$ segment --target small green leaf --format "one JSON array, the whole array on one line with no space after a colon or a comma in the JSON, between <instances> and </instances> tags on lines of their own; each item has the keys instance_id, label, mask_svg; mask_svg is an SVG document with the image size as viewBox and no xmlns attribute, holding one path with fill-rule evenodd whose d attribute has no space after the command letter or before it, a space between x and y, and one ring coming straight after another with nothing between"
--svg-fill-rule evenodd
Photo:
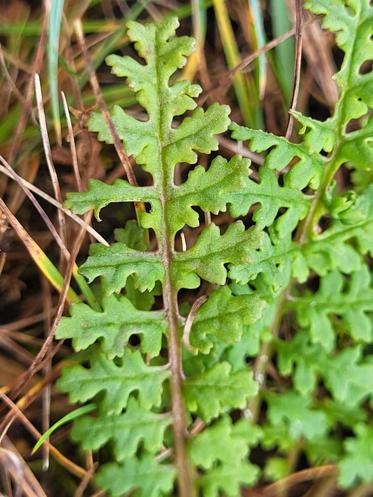
<instances>
[{"instance_id":1,"label":"small green leaf","mask_svg":"<svg viewBox=\"0 0 373 497\"><path fill-rule=\"evenodd\" d=\"M310 401L292 392L288 392L283 394L267 394L266 398L269 406L268 417L271 423L275 426L279 426L284 425L288 430L291 438L295 440L302 436L310 440L324 434L327 428L327 420L325 414L320 411L314 410L309 407Z\"/></svg>"},{"instance_id":2,"label":"small green leaf","mask_svg":"<svg viewBox=\"0 0 373 497\"><path fill-rule=\"evenodd\" d=\"M227 194L227 198L229 198L231 203L231 212L234 217L246 215L251 207L258 202L261 206L254 211L253 218L259 228L262 229L273 224L276 218L275 227L281 238L296 228L299 220L303 219L308 211L309 205L309 199L299 190L292 188L287 185L287 176L285 176L285 182L284 186L279 186L276 172L263 165L259 171L259 181L258 183L248 177L244 186L238 190ZM285 208L286 212L277 217L280 210Z\"/></svg>"},{"instance_id":3,"label":"small green leaf","mask_svg":"<svg viewBox=\"0 0 373 497\"><path fill-rule=\"evenodd\" d=\"M173 279L174 283L177 288L195 288L199 286L201 278L209 282L221 285L225 284L227 273L226 264L234 264L249 263L256 248L260 246L262 237L260 232L255 229L245 230L243 223L237 222L230 225L223 235L218 226L211 224L202 231L194 245L189 249L184 252L178 252L175 256L175 263L173 269Z\"/></svg>"},{"instance_id":4,"label":"small green leaf","mask_svg":"<svg viewBox=\"0 0 373 497\"><path fill-rule=\"evenodd\" d=\"M307 294L293 304L296 311L299 324L308 329L313 342L321 344L328 352L333 349L336 337L333 324L333 316L341 317L343 330L348 332L353 339L370 343L372 336L372 324L368 313L373 311L373 288L370 281L369 269L365 268L360 271L353 273L350 280L346 286L342 275L334 271L322 278L319 290L311 294Z\"/></svg>"}]
</instances>

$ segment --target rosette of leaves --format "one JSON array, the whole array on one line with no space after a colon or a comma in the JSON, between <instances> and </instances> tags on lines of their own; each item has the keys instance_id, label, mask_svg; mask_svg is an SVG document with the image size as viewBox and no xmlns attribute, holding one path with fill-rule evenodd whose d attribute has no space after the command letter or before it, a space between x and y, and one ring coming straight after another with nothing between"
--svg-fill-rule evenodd
<instances>
[{"instance_id":1,"label":"rosette of leaves","mask_svg":"<svg viewBox=\"0 0 373 497\"><path fill-rule=\"evenodd\" d=\"M248 448L240 434L250 437L250 426L232 424L228 415L231 410L245 408L248 399L257 394L257 386L246 364L237 369L215 352L239 341L245 329L260 318L265 303L258 295L251 293L236 295L226 283L228 267L250 263L263 238L260 229L263 223L248 229L239 220L222 229L213 223L204 225L199 212L218 214L237 202L228 195L246 186L249 169L248 160L236 156L229 161L219 156L215 157L207 168L200 165L191 168L185 182L175 185L175 175L181 164L195 165L199 154L208 154L218 148L217 134L225 131L229 124L229 107L213 104L205 110L196 106L195 98L201 90L198 85L173 79L174 73L184 65L193 48L193 41L187 37L174 37L177 21L171 18L156 24L129 23L127 32L141 60L113 55L106 59L115 75L126 78L146 116L140 120L118 107L113 108L112 120L127 152L152 177L148 186L136 186L123 179L108 185L92 179L87 192L69 194L66 205L80 215L93 208L98 219L103 207L115 202L141 203L147 207L138 213L139 225L129 224L124 231L115 232L117 241L109 247L92 245L88 259L79 270L91 281L100 278L102 298L100 312L83 303L72 306L71 317L64 317L57 332L57 338L70 338L76 351L89 349L88 362L66 368L59 382L60 389L68 393L72 402L84 402L94 398L99 412L75 422L72 436L86 449L98 450L109 442L113 448L113 462L102 465L97 476L97 483L115 497L129 493L135 497L173 496L175 482L179 497L193 497L199 488L206 497L223 495L235 497L241 485L250 484L256 479L257 470L247 462ZM179 290L200 288L202 281L209 283L213 289L193 317L192 329L179 312ZM201 459L205 439L217 437L222 431L225 444L233 454L240 447L233 460L210 458L208 464ZM112 143L112 136L101 114L92 114L88 128L97 133L100 140ZM186 226L196 229L195 243L178 251L175 241ZM163 309L152 310L154 291L162 294ZM192 437L192 423L199 420L206 428ZM151 232L157 249L151 250L146 241ZM136 306L142 295L149 305ZM238 216L241 208L237 207L232 213Z\"/></svg>"}]
</instances>

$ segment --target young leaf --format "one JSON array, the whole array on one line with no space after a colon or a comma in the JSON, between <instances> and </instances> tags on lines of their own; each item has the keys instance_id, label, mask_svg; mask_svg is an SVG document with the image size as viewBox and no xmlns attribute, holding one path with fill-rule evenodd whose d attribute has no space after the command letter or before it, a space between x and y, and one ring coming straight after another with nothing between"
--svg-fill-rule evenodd
<instances>
[{"instance_id":1,"label":"young leaf","mask_svg":"<svg viewBox=\"0 0 373 497\"><path fill-rule=\"evenodd\" d=\"M103 276L105 290L109 293L118 292L125 287L128 277L132 275L134 279L135 287L142 291L153 289L157 281L163 281L164 275L164 270L158 253L144 252L131 249L124 244L119 242L107 247L96 244L91 246L90 252L90 256L87 260L80 268L80 272L91 281L99 276Z\"/></svg>"},{"instance_id":2,"label":"young leaf","mask_svg":"<svg viewBox=\"0 0 373 497\"><path fill-rule=\"evenodd\" d=\"M275 228L281 238L296 228L300 220L304 218L309 209L309 199L300 191L286 185L288 176L285 176L285 182L284 186L280 186L275 171L263 165L259 171L259 182L257 183L250 178L246 178L246 183L241 189L227 195L231 202L231 214L236 217L246 215L251 207L258 202L261 206L254 211L253 219L259 228L264 228L273 224L280 209L286 208L286 212L280 215L277 219L275 224Z\"/></svg>"},{"instance_id":3,"label":"young leaf","mask_svg":"<svg viewBox=\"0 0 373 497\"><path fill-rule=\"evenodd\" d=\"M247 420L242 420L233 425L228 416L223 416L220 420L213 425L207 428L200 434L191 440L189 447L190 457L195 465L207 470L210 470L216 462L230 464L241 464L246 457L249 450L249 446L255 445L258 441L260 437L260 428L251 425Z\"/></svg>"},{"instance_id":4,"label":"young leaf","mask_svg":"<svg viewBox=\"0 0 373 497\"><path fill-rule=\"evenodd\" d=\"M191 248L184 252L178 252L175 257L175 262L173 276L174 285L178 288L195 288L199 286L201 277L208 282L221 285L225 284L227 274L227 270L225 266L228 263L234 264L249 263L256 247L260 246L261 238L261 233L254 229L245 230L243 223L237 222L230 225L224 234L221 234L218 226L211 224L201 233L196 242Z\"/></svg>"}]
</instances>

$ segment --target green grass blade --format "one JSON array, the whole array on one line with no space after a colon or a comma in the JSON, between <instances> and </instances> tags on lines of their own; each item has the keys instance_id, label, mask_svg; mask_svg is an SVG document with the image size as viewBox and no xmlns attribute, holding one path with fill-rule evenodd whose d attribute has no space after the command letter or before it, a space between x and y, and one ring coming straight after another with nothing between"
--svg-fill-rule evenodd
<instances>
[{"instance_id":1,"label":"green grass blade","mask_svg":"<svg viewBox=\"0 0 373 497\"><path fill-rule=\"evenodd\" d=\"M288 103L291 99L294 70L294 39L290 39L280 44L275 50L276 58L276 66L279 82L286 99ZM274 37L277 37L290 30L292 26L289 16L288 8L285 0L270 0L270 10Z\"/></svg>"},{"instance_id":2,"label":"green grass blade","mask_svg":"<svg viewBox=\"0 0 373 497\"><path fill-rule=\"evenodd\" d=\"M59 44L61 23L64 4L64 0L52 0L49 14L48 35L48 68L50 92L53 118L53 122L58 143L61 143L61 126L59 113L58 90L58 64Z\"/></svg>"},{"instance_id":3,"label":"green grass blade","mask_svg":"<svg viewBox=\"0 0 373 497\"><path fill-rule=\"evenodd\" d=\"M264 27L264 23L262 13L260 2L259 0L248 0L250 11L252 18L253 23L252 25L256 41L256 48L260 48L266 43L266 39ZM258 80L259 94L261 98L264 94L266 82L267 62L266 55L264 54L258 57Z\"/></svg>"},{"instance_id":4,"label":"green grass blade","mask_svg":"<svg viewBox=\"0 0 373 497\"><path fill-rule=\"evenodd\" d=\"M81 416L91 412L96 409L96 404L89 404L82 407L76 409L72 411L63 417L55 423L42 435L33 448L32 453L33 455L42 445L57 429L63 425L68 423Z\"/></svg>"}]
</instances>

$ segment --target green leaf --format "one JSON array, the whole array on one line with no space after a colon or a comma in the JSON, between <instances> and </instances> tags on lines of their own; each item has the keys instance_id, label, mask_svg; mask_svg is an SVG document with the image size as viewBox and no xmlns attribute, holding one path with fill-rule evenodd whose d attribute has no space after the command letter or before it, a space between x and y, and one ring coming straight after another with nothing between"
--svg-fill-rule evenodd
<instances>
[{"instance_id":1,"label":"green leaf","mask_svg":"<svg viewBox=\"0 0 373 497\"><path fill-rule=\"evenodd\" d=\"M131 185L125 180L119 179L115 180L113 184L110 185L95 179L90 179L88 183L88 192L75 192L67 194L67 199L65 202L65 206L77 214L84 214L93 208L96 218L100 221L100 211L105 207L111 203L128 202L151 202L157 200L156 192L153 187L140 187Z\"/></svg>"},{"instance_id":2,"label":"green leaf","mask_svg":"<svg viewBox=\"0 0 373 497\"><path fill-rule=\"evenodd\" d=\"M262 234L262 244L257 250L250 252L250 263L237 264L231 267L229 273L229 277L241 285L256 279L260 275L270 292L275 293L280 289L286 287L290 280L292 265L293 260L299 252L299 248L293 243L290 234L282 239L275 237L273 242L271 236L264 231Z\"/></svg>"},{"instance_id":3,"label":"green leaf","mask_svg":"<svg viewBox=\"0 0 373 497\"><path fill-rule=\"evenodd\" d=\"M83 350L102 338L102 349L110 358L123 355L127 344L132 335L142 335L141 346L142 352L152 357L159 355L161 347L162 335L166 333L167 325L163 311L138 311L127 298L111 295L104 298L102 302L103 311L99 313L83 303L71 306L71 318L63 317L56 334L56 338L61 339L69 338L73 340L73 346L76 351Z\"/></svg>"},{"instance_id":4,"label":"green leaf","mask_svg":"<svg viewBox=\"0 0 373 497\"><path fill-rule=\"evenodd\" d=\"M277 217L275 228L281 238L296 228L299 220L303 219L307 212L309 205L309 201L305 195L300 191L288 186L288 176L285 176L285 182L284 186L280 186L275 171L263 165L259 170L259 183L247 177L245 185L238 190L227 195L231 202L231 212L234 217L246 215L251 207L258 202L261 206L254 211L253 218L259 228L261 229L272 225ZM286 212L278 216L279 210L285 208Z\"/></svg>"},{"instance_id":5,"label":"green leaf","mask_svg":"<svg viewBox=\"0 0 373 497\"><path fill-rule=\"evenodd\" d=\"M323 412L311 409L309 405L310 401L303 397L299 396L293 392L287 392L283 394L266 394L269 409L268 414L269 421L275 426L284 426L288 431L291 438L295 440L302 436L310 440L315 438L324 434L327 428L327 418Z\"/></svg>"},{"instance_id":6,"label":"green leaf","mask_svg":"<svg viewBox=\"0 0 373 497\"><path fill-rule=\"evenodd\" d=\"M203 432L192 439L189 445L189 451L192 462L197 466L207 470L211 469L215 463L229 464L240 464L246 457L250 447L256 444L260 437L260 428L251 425L248 420L240 420L234 425L228 415L225 415L217 422L212 426L207 427Z\"/></svg>"},{"instance_id":7,"label":"green leaf","mask_svg":"<svg viewBox=\"0 0 373 497\"><path fill-rule=\"evenodd\" d=\"M109 293L118 292L125 287L128 277L133 275L135 287L142 291L153 289L157 281L163 281L164 275L164 269L158 253L147 252L143 252L131 249L124 244L119 242L107 247L97 244L92 245L90 251L90 255L87 260L80 268L80 272L91 281L100 276L104 277L104 288Z\"/></svg>"},{"instance_id":8,"label":"green leaf","mask_svg":"<svg viewBox=\"0 0 373 497\"><path fill-rule=\"evenodd\" d=\"M348 406L355 406L367 398L372 396L373 388L373 364L362 360L362 353L360 347L350 347L341 351L339 355L333 358L326 366L323 373L327 387L332 391L335 398L341 402Z\"/></svg>"},{"instance_id":9,"label":"green leaf","mask_svg":"<svg viewBox=\"0 0 373 497\"><path fill-rule=\"evenodd\" d=\"M361 424L355 427L354 430L356 434L356 438L348 438L344 443L346 454L340 460L338 464L339 470L339 484L343 487L349 487L360 481L371 483L373 479L373 427Z\"/></svg>"},{"instance_id":10,"label":"green leaf","mask_svg":"<svg viewBox=\"0 0 373 497\"><path fill-rule=\"evenodd\" d=\"M360 169L371 169L373 154L370 137L373 129L373 121L369 113L373 105L373 79L371 71L366 72L361 70L365 62L372 60L373 54L372 38L373 32L373 13L370 1L366 0L345 2L329 2L325 0L308 0L305 5L314 13L323 15L323 26L336 34L337 44L345 54L343 62L339 72L335 76L339 89L340 95L333 115L323 123L297 116L304 126L302 131L305 135L305 144L311 149L318 151L322 149L329 152L336 148L330 159L333 168L337 169L341 165L347 163L349 167ZM354 121L361 118L359 126L350 126Z\"/></svg>"},{"instance_id":11,"label":"green leaf","mask_svg":"<svg viewBox=\"0 0 373 497\"><path fill-rule=\"evenodd\" d=\"M245 180L249 171L249 160L235 156L228 162L220 156L214 159L207 171L201 166L197 166L190 172L186 181L175 189L170 199L169 207L167 211L168 217L168 225L173 227L174 234L186 224L191 227L196 227L200 225L198 212L193 209L192 206L200 207L205 212L211 212L215 214L226 211L226 206L230 199L229 192L233 192L241 189L245 186Z\"/></svg>"},{"instance_id":12,"label":"green leaf","mask_svg":"<svg viewBox=\"0 0 373 497\"><path fill-rule=\"evenodd\" d=\"M266 303L254 294L234 296L230 291L229 287L225 286L211 293L206 302L199 309L194 319L190 337L190 342L193 347L206 354L210 351L214 344L213 338L220 342L229 344L239 341L246 326L252 324L260 318Z\"/></svg>"},{"instance_id":13,"label":"green leaf","mask_svg":"<svg viewBox=\"0 0 373 497\"><path fill-rule=\"evenodd\" d=\"M175 256L175 263L173 269L173 282L177 288L195 288L199 286L201 278L209 282L221 285L225 284L227 273L226 264L232 264L249 263L256 248L260 246L262 236L261 233L254 229L245 230L243 223L238 221L230 225L223 235L221 234L218 226L211 224L202 231L194 245L189 249L184 252L178 252Z\"/></svg>"},{"instance_id":14,"label":"green leaf","mask_svg":"<svg viewBox=\"0 0 373 497\"><path fill-rule=\"evenodd\" d=\"M169 374L164 368L160 367L147 366L142 359L140 352L126 349L123 357L118 365L109 359L99 351L93 351L90 356L90 367L86 368L80 365L75 365L64 369L63 374L58 382L58 386L60 390L69 394L71 402L84 402L95 397L98 393L104 392L101 404L102 412L109 414L119 414L127 405L128 399L131 393L137 392L140 405L146 408L160 405L162 393L162 384Z\"/></svg>"},{"instance_id":15,"label":"green leaf","mask_svg":"<svg viewBox=\"0 0 373 497\"><path fill-rule=\"evenodd\" d=\"M294 144L282 137L259 130L252 130L232 123L230 127L232 131L232 137L238 141L250 141L250 150L260 153L271 149L265 159L264 166L269 169L281 171L291 164L290 171L286 173L286 187L299 191L306 187L309 183L314 190L318 187L326 161L325 159L317 154L311 154L303 144ZM295 160L298 161L293 165L291 165Z\"/></svg>"},{"instance_id":16,"label":"green leaf","mask_svg":"<svg viewBox=\"0 0 373 497\"><path fill-rule=\"evenodd\" d=\"M186 405L191 412L196 412L203 420L208 421L233 408L244 408L246 403L247 399L256 395L259 388L252 378L252 374L247 370L243 370L231 373L231 366L226 362L221 362L194 378L187 379L184 385L184 392Z\"/></svg>"},{"instance_id":17,"label":"green leaf","mask_svg":"<svg viewBox=\"0 0 373 497\"><path fill-rule=\"evenodd\" d=\"M135 497L159 497L168 496L172 490L175 473L174 468L169 465L159 464L151 457L145 456L140 459L133 458L127 459L124 464L106 464L100 470L96 478L98 485L108 491L112 497L120 497L129 492Z\"/></svg>"},{"instance_id":18,"label":"green leaf","mask_svg":"<svg viewBox=\"0 0 373 497\"><path fill-rule=\"evenodd\" d=\"M232 464L225 464L212 469L206 474L202 476L198 479L197 483L201 490L203 497L218 497L223 494L228 497L235 497L240 494L240 489L242 485L249 486L253 485L259 477L259 468L256 466L248 462L242 462L239 466Z\"/></svg>"},{"instance_id":19,"label":"green leaf","mask_svg":"<svg viewBox=\"0 0 373 497\"><path fill-rule=\"evenodd\" d=\"M373 388L373 365L362 357L361 347L347 347L337 354L327 354L324 348L319 345L310 344L308 336L304 331L288 342L282 341L277 343L276 347L278 352L280 374L289 375L295 370L293 377L294 384L297 391L306 396L312 393L316 386L318 378L322 378L325 385L337 401L343 403L345 407L356 406L372 394Z\"/></svg>"},{"instance_id":20,"label":"green leaf","mask_svg":"<svg viewBox=\"0 0 373 497\"><path fill-rule=\"evenodd\" d=\"M343 276L337 272L331 272L321 279L320 287L317 292L303 296L295 301L292 306L296 311L299 324L309 330L313 343L319 343L328 351L332 350L335 344L336 332L333 325L333 319L336 315L343 320L338 322L338 326L349 333L351 337L358 341L370 342L372 338L372 323L367 313L373 311L373 290L368 269L364 268L360 271L353 273L347 286L344 281Z\"/></svg>"},{"instance_id":21,"label":"green leaf","mask_svg":"<svg viewBox=\"0 0 373 497\"><path fill-rule=\"evenodd\" d=\"M309 337L307 333L302 331L297 333L295 337L289 341L278 341L276 347L278 354L278 360L279 370L281 374L287 376L293 373L293 379L294 385L297 391L306 396L313 392L316 386L318 375L323 369L327 361L325 350L318 345L310 343Z\"/></svg>"},{"instance_id":22,"label":"green leaf","mask_svg":"<svg viewBox=\"0 0 373 497\"><path fill-rule=\"evenodd\" d=\"M114 448L114 453L116 460L120 462L136 454L138 447L143 443L144 449L150 454L155 454L162 448L165 431L172 421L170 417L160 414L154 413L140 406L134 399L130 399L127 406L126 412L119 415L108 415L105 413L101 414L97 417L85 417L78 420L74 424L72 435L73 440L80 442L83 450L92 450L96 451L110 441L112 441Z\"/></svg>"}]
</instances>

